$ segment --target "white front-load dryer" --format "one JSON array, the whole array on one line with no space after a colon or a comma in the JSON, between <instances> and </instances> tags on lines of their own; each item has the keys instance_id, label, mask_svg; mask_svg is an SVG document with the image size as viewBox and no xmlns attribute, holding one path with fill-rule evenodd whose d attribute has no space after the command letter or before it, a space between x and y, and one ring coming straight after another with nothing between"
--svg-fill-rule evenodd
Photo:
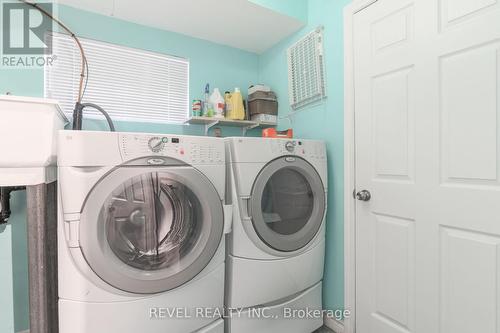
<instances>
[{"instance_id":1,"label":"white front-load dryer","mask_svg":"<svg viewBox=\"0 0 500 333\"><path fill-rule=\"evenodd\" d=\"M321 295L325 250L325 227L327 184L327 168L326 149L323 142L311 140L257 138L227 138L226 143L226 152L228 159L229 186L232 190L233 218L232 232L227 236L227 248L226 305L231 311L227 325L229 333L263 332L310 332L322 325L321 312L316 312L314 318L298 318L297 313L290 310L321 310ZM265 309L256 317L254 309Z\"/></svg>"},{"instance_id":2,"label":"white front-load dryer","mask_svg":"<svg viewBox=\"0 0 500 333\"><path fill-rule=\"evenodd\" d=\"M224 204L225 178L224 142L210 138L173 135L81 131L60 131L58 145L59 199L58 242L59 284L59 332L64 333L132 333L141 332L156 333L223 332L222 308L223 304L225 260L224 233L229 222Z\"/></svg>"}]
</instances>

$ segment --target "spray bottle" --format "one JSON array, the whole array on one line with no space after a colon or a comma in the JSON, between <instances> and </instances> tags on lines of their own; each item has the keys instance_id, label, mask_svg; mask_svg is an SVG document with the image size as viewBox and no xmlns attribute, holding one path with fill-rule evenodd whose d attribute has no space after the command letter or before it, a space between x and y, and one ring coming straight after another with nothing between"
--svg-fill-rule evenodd
<instances>
[{"instance_id":1,"label":"spray bottle","mask_svg":"<svg viewBox=\"0 0 500 333\"><path fill-rule=\"evenodd\" d=\"M211 117L213 112L213 111L211 112L210 104L209 99L209 95L210 87L208 82L205 87L203 105L203 111L202 116L207 117Z\"/></svg>"}]
</instances>

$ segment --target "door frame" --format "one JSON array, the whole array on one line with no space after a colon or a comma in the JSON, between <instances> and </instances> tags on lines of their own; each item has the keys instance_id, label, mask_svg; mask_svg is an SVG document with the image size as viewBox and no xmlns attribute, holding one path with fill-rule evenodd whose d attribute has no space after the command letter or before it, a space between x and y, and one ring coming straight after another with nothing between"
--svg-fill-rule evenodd
<instances>
[{"instance_id":1,"label":"door frame","mask_svg":"<svg viewBox=\"0 0 500 333\"><path fill-rule=\"evenodd\" d=\"M355 132L355 110L354 67L354 34L353 27L354 15L380 0L353 0L353 2L344 8L344 308L350 311L350 317L344 318L343 325L343 333L355 333L356 321L356 201L353 194L356 187Z\"/></svg>"}]
</instances>

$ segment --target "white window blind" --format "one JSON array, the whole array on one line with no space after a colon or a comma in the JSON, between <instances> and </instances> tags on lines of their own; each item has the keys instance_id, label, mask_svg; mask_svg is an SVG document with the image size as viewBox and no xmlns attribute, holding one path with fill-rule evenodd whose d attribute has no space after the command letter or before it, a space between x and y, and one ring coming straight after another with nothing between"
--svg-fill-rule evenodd
<instances>
[{"instance_id":1,"label":"white window blind","mask_svg":"<svg viewBox=\"0 0 500 333\"><path fill-rule=\"evenodd\" d=\"M189 116L189 61L185 59L81 38L81 42L85 51L89 66L89 78L83 102L92 102L104 108L114 120L171 123L183 123ZM45 66L45 96L59 101L65 113L71 115L77 98L81 62L80 53L73 39L68 35L57 33L52 33L53 53L56 57L52 66ZM85 108L84 117L101 117L100 113L90 108Z\"/></svg>"},{"instance_id":2,"label":"white window blind","mask_svg":"<svg viewBox=\"0 0 500 333\"><path fill-rule=\"evenodd\" d=\"M322 27L319 28L305 36L294 44L287 50L288 64L289 100L290 104L293 109L297 109L326 97L326 82L324 68Z\"/></svg>"}]
</instances>

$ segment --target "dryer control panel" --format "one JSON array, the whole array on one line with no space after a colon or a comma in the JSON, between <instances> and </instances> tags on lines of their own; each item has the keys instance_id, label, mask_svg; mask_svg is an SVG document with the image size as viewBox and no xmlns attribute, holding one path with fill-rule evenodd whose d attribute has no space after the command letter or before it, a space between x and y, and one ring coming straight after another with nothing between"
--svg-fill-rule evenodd
<instances>
[{"instance_id":1,"label":"dryer control panel","mask_svg":"<svg viewBox=\"0 0 500 333\"><path fill-rule=\"evenodd\" d=\"M319 140L299 139L269 138L247 137L236 137L225 139L231 148L232 158L232 162L237 163L267 163L276 158L287 155L292 155L299 156L309 161L316 161L321 162L326 161L327 156L325 143Z\"/></svg>"},{"instance_id":2,"label":"dryer control panel","mask_svg":"<svg viewBox=\"0 0 500 333\"><path fill-rule=\"evenodd\" d=\"M127 133L120 133L119 138L120 149L124 161L147 156L160 156L171 157L185 162L191 164L220 164L225 162L224 155L224 146L221 140L203 137L194 137L170 135L151 135Z\"/></svg>"},{"instance_id":3,"label":"dryer control panel","mask_svg":"<svg viewBox=\"0 0 500 333\"><path fill-rule=\"evenodd\" d=\"M326 159L326 153L324 144L316 141L307 140L291 139L284 139L276 140L276 139L269 142L271 149L272 153L276 155L297 155L303 157L307 159L320 159L318 160Z\"/></svg>"}]
</instances>

